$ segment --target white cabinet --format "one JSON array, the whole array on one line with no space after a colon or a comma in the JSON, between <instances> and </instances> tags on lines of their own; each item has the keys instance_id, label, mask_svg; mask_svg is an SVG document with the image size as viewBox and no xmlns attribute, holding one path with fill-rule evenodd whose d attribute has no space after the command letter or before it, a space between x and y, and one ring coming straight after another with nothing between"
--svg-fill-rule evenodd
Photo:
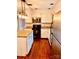
<instances>
[{"instance_id":1,"label":"white cabinet","mask_svg":"<svg viewBox=\"0 0 79 59\"><path fill-rule=\"evenodd\" d=\"M29 34L30 35L25 38L19 37L17 39L17 56L26 56L29 52L32 46L33 42L33 33L32 32Z\"/></svg>"},{"instance_id":2,"label":"white cabinet","mask_svg":"<svg viewBox=\"0 0 79 59\"><path fill-rule=\"evenodd\" d=\"M17 38L17 56L26 56L27 49L26 42L26 38Z\"/></svg>"}]
</instances>

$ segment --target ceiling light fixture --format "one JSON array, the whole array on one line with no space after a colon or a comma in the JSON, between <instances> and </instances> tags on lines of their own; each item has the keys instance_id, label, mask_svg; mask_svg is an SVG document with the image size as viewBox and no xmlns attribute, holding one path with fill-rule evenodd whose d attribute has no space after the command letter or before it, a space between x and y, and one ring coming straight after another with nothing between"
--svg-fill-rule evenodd
<instances>
[{"instance_id":1,"label":"ceiling light fixture","mask_svg":"<svg viewBox=\"0 0 79 59\"><path fill-rule=\"evenodd\" d=\"M52 2L50 5L54 5Z\"/></svg>"},{"instance_id":2,"label":"ceiling light fixture","mask_svg":"<svg viewBox=\"0 0 79 59\"><path fill-rule=\"evenodd\" d=\"M26 0L21 0L21 9L16 12L20 15L20 17L24 18L23 17L23 16L27 16L26 12L24 11L26 11L25 8L25 3L22 3Z\"/></svg>"},{"instance_id":3,"label":"ceiling light fixture","mask_svg":"<svg viewBox=\"0 0 79 59\"><path fill-rule=\"evenodd\" d=\"M21 0L21 1L26 2L25 0Z\"/></svg>"},{"instance_id":4,"label":"ceiling light fixture","mask_svg":"<svg viewBox=\"0 0 79 59\"><path fill-rule=\"evenodd\" d=\"M36 11L38 8L35 8Z\"/></svg>"},{"instance_id":5,"label":"ceiling light fixture","mask_svg":"<svg viewBox=\"0 0 79 59\"><path fill-rule=\"evenodd\" d=\"M48 9L50 9L49 7Z\"/></svg>"},{"instance_id":6,"label":"ceiling light fixture","mask_svg":"<svg viewBox=\"0 0 79 59\"><path fill-rule=\"evenodd\" d=\"M26 0L20 0L22 1L28 5L28 6L32 6L33 5L29 3L28 4Z\"/></svg>"}]
</instances>

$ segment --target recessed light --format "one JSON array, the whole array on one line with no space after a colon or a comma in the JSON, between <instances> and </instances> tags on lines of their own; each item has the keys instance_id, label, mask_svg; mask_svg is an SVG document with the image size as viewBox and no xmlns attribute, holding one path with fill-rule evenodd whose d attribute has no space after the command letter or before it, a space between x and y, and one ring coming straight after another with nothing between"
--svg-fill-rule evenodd
<instances>
[{"instance_id":1,"label":"recessed light","mask_svg":"<svg viewBox=\"0 0 79 59\"><path fill-rule=\"evenodd\" d=\"M24 2L26 1L24 0L20 0Z\"/></svg>"},{"instance_id":2,"label":"recessed light","mask_svg":"<svg viewBox=\"0 0 79 59\"><path fill-rule=\"evenodd\" d=\"M35 8L36 11L38 8Z\"/></svg>"},{"instance_id":3,"label":"recessed light","mask_svg":"<svg viewBox=\"0 0 79 59\"><path fill-rule=\"evenodd\" d=\"M50 9L49 7L48 9Z\"/></svg>"},{"instance_id":4,"label":"recessed light","mask_svg":"<svg viewBox=\"0 0 79 59\"><path fill-rule=\"evenodd\" d=\"M50 5L54 5L52 2Z\"/></svg>"},{"instance_id":5,"label":"recessed light","mask_svg":"<svg viewBox=\"0 0 79 59\"><path fill-rule=\"evenodd\" d=\"M28 6L32 6L32 4L27 4Z\"/></svg>"}]
</instances>

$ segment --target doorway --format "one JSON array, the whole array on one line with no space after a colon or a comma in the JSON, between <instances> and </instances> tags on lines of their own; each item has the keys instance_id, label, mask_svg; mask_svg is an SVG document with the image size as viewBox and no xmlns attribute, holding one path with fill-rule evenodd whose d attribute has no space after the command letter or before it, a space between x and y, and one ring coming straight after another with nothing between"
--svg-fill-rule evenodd
<instances>
[{"instance_id":1,"label":"doorway","mask_svg":"<svg viewBox=\"0 0 79 59\"><path fill-rule=\"evenodd\" d=\"M33 25L33 29L32 27L33 33L33 39L35 40L39 40L41 37L41 25Z\"/></svg>"}]
</instances>

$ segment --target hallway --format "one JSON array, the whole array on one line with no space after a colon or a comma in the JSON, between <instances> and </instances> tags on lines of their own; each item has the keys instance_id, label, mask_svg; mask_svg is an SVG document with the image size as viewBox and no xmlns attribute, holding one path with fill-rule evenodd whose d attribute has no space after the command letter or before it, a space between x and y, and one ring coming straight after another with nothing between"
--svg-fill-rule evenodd
<instances>
[{"instance_id":1,"label":"hallway","mask_svg":"<svg viewBox=\"0 0 79 59\"><path fill-rule=\"evenodd\" d=\"M17 41L18 39L17 44L17 59L61 59L61 44L59 44L59 42L61 43L61 25L60 27L61 21L61 17L60 19L61 13L61 0L17 0L17 25L18 23L17 28ZM53 39L53 37L54 36L57 38ZM55 35L51 35L52 32Z\"/></svg>"}]
</instances>

